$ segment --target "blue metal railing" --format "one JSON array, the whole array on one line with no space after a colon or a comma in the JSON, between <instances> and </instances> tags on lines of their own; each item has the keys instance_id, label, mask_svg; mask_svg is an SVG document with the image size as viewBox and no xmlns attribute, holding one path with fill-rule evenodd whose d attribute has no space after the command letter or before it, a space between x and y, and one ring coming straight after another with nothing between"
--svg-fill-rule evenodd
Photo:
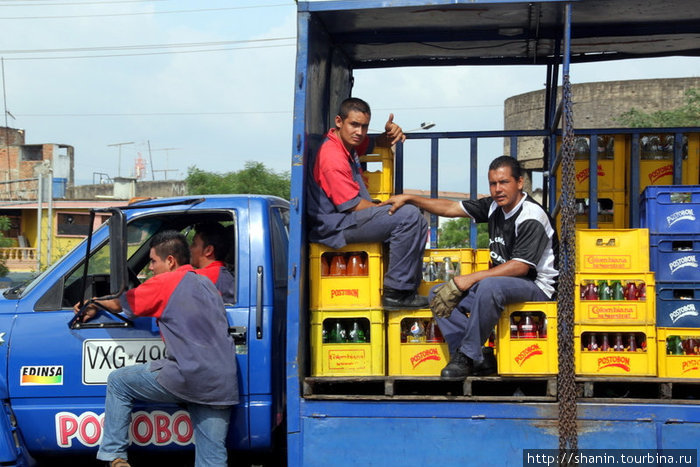
<instances>
[{"instance_id":1,"label":"blue metal railing","mask_svg":"<svg viewBox=\"0 0 700 467\"><path fill-rule=\"evenodd\" d=\"M463 139L469 141L469 195L473 200L478 197L477 184L478 177L487 175L479 172L478 161L478 140L489 138L507 138L511 156L517 158L518 150L518 138L527 137L541 137L548 142L548 158L542 166L550 169L542 171L545 179L544 204L554 216L558 211L558 194L557 181L555 176L559 163L556 140L562 133L558 130L553 133L547 130L509 130L507 131L467 131L408 133L406 142L397 144L395 162L395 193L402 193L404 188L404 146L412 140L430 140L430 196L437 199L439 190L438 171L440 158L439 141L449 139ZM591 141L596 141L599 135L628 135L630 143L630 150L625 157L629 158L629 172L626 176L627 184L623 189L627 195L627 201L631 207L626 224L631 228L639 227L640 174L641 148L640 142L643 135L656 134L670 134L674 135L673 160L673 184L682 184L683 137L693 133L700 133L700 127L676 127L672 128L632 128L580 129L574 131L576 137L586 136ZM589 206L597 206L598 198L598 170L590 170L589 187ZM438 217L431 214L430 227L430 241L432 249L437 247ZM590 144L589 159L589 167L598 167L598 155L597 144ZM598 224L598 209L589 209L588 223L590 228L596 228ZM476 248L476 226L473 222L470 228L470 247ZM686 157L700 157L697 153ZM695 179L700 179L699 173Z\"/></svg>"}]
</instances>

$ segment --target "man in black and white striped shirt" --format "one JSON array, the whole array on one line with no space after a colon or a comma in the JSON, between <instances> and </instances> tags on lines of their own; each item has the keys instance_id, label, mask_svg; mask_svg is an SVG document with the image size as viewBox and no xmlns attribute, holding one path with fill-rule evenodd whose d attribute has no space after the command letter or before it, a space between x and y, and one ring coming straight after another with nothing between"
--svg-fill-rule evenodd
<instances>
[{"instance_id":1,"label":"man in black and white striped shirt","mask_svg":"<svg viewBox=\"0 0 700 467\"><path fill-rule=\"evenodd\" d=\"M430 296L431 307L450 351L450 363L442 370L441 378L451 380L458 380L482 370L495 370L495 363L484 365L482 349L506 304L528 301L549 301L554 297L558 276L558 238L551 218L537 202L524 192L522 170L517 159L502 155L491 162L488 174L491 197L474 200L456 201L426 198L410 195L396 195L382 204L393 204L390 214L405 204L412 204L431 213L445 217L471 217L478 223L488 222L490 259L489 269L455 277L451 282L434 287Z\"/></svg>"}]
</instances>

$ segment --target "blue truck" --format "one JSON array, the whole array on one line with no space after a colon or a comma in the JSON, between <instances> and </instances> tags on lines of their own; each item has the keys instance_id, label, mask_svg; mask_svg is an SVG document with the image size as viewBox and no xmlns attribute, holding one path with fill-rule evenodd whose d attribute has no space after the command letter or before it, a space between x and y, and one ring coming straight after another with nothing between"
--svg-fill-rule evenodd
<instances>
[{"instance_id":1,"label":"blue truck","mask_svg":"<svg viewBox=\"0 0 700 467\"><path fill-rule=\"evenodd\" d=\"M105 312L89 323L74 323L72 307L82 299L113 294L138 284L147 270L149 238L163 229L175 229L188 234L197 223L215 221L227 226L233 248L227 259L237 283L235 303L226 304L230 332L236 343L241 402L233 414L229 443L233 451L269 452L284 416L284 382L283 371L289 203L276 197L232 195L182 198L139 202L116 212L109 222L111 228L103 227L31 282L5 291L0 302L1 391L3 402L1 421L0 462L4 465L26 465L52 458L94 453L101 435L106 377L113 369L161 358L165 350L154 319L141 317L129 322ZM179 407L138 407L134 415L131 435L135 450L178 451L192 446L192 426L188 414Z\"/></svg>"},{"instance_id":2,"label":"blue truck","mask_svg":"<svg viewBox=\"0 0 700 467\"><path fill-rule=\"evenodd\" d=\"M309 260L304 197L309 155L318 148L341 100L352 95L353 70L391 67L538 64L546 68L547 98L542 130L410 134L405 146L415 139L431 140L431 194L437 196L440 139L465 140L465 167L473 197L483 169L478 167L478 140L497 137L510 141L510 155L516 157L519 137L545 138L544 171L546 202L556 211L560 192L555 167L571 165L571 159L559 160L555 140L571 129L558 127L559 116L570 116L569 96L557 99L558 74L568 79L569 62L700 53L697 40L700 13L693 0L664 0L642 3L633 0L564 2L555 0L538 2L437 0L298 1L298 35L291 162L291 200L264 196L228 195L151 200L112 210L111 221L31 282L5 291L0 303L0 391L4 408L0 416L0 465L30 465L36 461L94 454L100 439L106 376L115 368L159 358L165 352L152 319L125 320L106 313L87 324L71 323L73 304L85 298L118 294L144 280L149 239L160 230L175 229L188 233L200 221L218 221L229 228L233 253L227 260L237 281L236 302L226 305L230 332L236 342L241 402L234 412L229 438L231 451L261 453L277 450L285 455L266 462L270 465L446 465L523 465L527 448L557 451L562 433L560 379L475 378L448 387L436 378L317 378L312 376ZM604 384L584 379L575 381L578 396L571 419L579 449L697 449L700 432L700 405L696 404L697 386L691 381L663 381L652 378L618 378ZM133 415L132 434L134 452L157 453L191 451L192 432L188 414L176 406L139 406ZM639 135L648 129L586 130L584 134L628 133L632 142L631 171L639 170ZM403 144L396 147L394 191L403 191ZM681 179L680 147L674 152L674 182ZM682 136L699 128L674 128L663 130ZM628 225L638 227L639 212L632 207ZM596 172L592 171L590 196L595 206ZM630 199L639 200L633 184ZM597 227L594 209L589 224Z\"/></svg>"}]
</instances>

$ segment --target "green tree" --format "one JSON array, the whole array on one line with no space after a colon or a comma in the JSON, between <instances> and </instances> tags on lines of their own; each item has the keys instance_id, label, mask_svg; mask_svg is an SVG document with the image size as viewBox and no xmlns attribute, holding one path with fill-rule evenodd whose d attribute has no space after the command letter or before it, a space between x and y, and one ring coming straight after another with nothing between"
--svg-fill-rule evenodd
<instances>
[{"instance_id":1,"label":"green tree","mask_svg":"<svg viewBox=\"0 0 700 467\"><path fill-rule=\"evenodd\" d=\"M470 229L471 219L467 217L447 220L438 231L438 248L470 248ZM477 248L488 248L488 226L485 222L477 225Z\"/></svg>"},{"instance_id":2,"label":"green tree","mask_svg":"<svg viewBox=\"0 0 700 467\"><path fill-rule=\"evenodd\" d=\"M290 172L277 173L265 167L262 162L249 161L245 163L245 168L241 170L222 174L204 171L193 166L188 168L188 174L185 180L189 194L243 194L241 193L274 195L286 199L290 198Z\"/></svg>"},{"instance_id":3,"label":"green tree","mask_svg":"<svg viewBox=\"0 0 700 467\"><path fill-rule=\"evenodd\" d=\"M11 223L9 218L5 216L0 216L0 248L8 247L12 245L12 240L6 237L3 233L8 231L11 227ZM0 277L6 276L9 272L4 259L0 259Z\"/></svg>"},{"instance_id":4,"label":"green tree","mask_svg":"<svg viewBox=\"0 0 700 467\"><path fill-rule=\"evenodd\" d=\"M626 127L634 128L647 127L673 127L700 126L700 90L694 88L686 91L687 102L683 105L675 109L669 110L660 110L655 112L647 113L634 108L613 119L614 121Z\"/></svg>"}]
</instances>

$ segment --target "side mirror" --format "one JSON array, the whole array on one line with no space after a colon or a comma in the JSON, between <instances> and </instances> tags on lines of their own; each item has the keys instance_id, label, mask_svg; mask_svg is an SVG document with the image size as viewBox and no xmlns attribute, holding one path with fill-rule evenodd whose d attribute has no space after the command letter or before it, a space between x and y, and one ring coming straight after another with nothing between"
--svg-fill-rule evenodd
<instances>
[{"instance_id":1,"label":"side mirror","mask_svg":"<svg viewBox=\"0 0 700 467\"><path fill-rule=\"evenodd\" d=\"M125 291L128 283L127 258L127 241L126 237L127 233L126 219L122 210L117 208L110 208L106 210L112 214L109 220L110 269L110 294L115 296L119 295Z\"/></svg>"}]
</instances>

